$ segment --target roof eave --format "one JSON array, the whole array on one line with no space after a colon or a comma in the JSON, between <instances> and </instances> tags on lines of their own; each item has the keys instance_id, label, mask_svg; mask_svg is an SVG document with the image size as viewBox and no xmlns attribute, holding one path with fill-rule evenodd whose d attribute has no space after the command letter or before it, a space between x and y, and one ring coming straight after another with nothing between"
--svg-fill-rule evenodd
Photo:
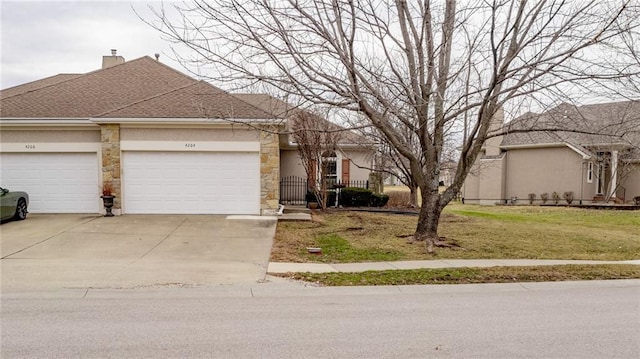
<instances>
[{"instance_id":1,"label":"roof eave","mask_svg":"<svg viewBox=\"0 0 640 359\"><path fill-rule=\"evenodd\" d=\"M95 126L95 123L93 123L87 118L0 118L0 126L44 126L68 126L70 125L75 126Z\"/></svg>"},{"instance_id":2,"label":"roof eave","mask_svg":"<svg viewBox=\"0 0 640 359\"><path fill-rule=\"evenodd\" d=\"M101 118L93 118L89 119L92 123L101 124L183 124L227 124L231 125L235 124L258 125L282 125L282 121L278 119L236 119L232 118L226 119L198 118L105 118L99 117Z\"/></svg>"}]
</instances>

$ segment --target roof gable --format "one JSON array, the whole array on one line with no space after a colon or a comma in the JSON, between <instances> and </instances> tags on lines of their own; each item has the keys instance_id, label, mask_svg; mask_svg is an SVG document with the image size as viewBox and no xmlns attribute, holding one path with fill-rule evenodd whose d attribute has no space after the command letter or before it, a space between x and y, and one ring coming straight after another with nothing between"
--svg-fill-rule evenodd
<instances>
[{"instance_id":1,"label":"roof gable","mask_svg":"<svg viewBox=\"0 0 640 359\"><path fill-rule=\"evenodd\" d=\"M567 104L563 104L541 114L528 113L506 125L506 131L513 130L505 136L501 146L512 146L567 143L587 147L592 146L616 144L625 144L635 147L640 147L640 101L625 101L621 102L587 105L577 107ZM514 132L518 130L528 128L535 129L530 132ZM545 129L559 129L555 131L545 131Z\"/></svg>"}]
</instances>

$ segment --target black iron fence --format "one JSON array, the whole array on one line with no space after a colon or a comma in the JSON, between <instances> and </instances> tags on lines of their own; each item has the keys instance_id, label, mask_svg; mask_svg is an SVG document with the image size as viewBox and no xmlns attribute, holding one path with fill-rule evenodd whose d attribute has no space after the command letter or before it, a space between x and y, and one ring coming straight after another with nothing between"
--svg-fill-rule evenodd
<instances>
[{"instance_id":1,"label":"black iron fence","mask_svg":"<svg viewBox=\"0 0 640 359\"><path fill-rule=\"evenodd\" d=\"M280 184L280 204L299 205L306 205L306 196L308 188L308 183L307 178L295 176L281 177ZM350 187L369 188L369 180L354 180L352 181L331 181L334 183L328 186L329 190L334 190L336 188Z\"/></svg>"}]
</instances>

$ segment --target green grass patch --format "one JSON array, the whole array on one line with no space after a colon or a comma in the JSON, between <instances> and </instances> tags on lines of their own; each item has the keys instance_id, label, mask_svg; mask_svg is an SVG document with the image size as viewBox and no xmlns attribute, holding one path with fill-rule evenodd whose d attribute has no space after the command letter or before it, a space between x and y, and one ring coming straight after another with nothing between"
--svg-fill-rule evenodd
<instances>
[{"instance_id":1,"label":"green grass patch","mask_svg":"<svg viewBox=\"0 0 640 359\"><path fill-rule=\"evenodd\" d=\"M325 286L365 286L398 285L443 284L499 283L595 280L632 279L640 279L640 266L636 265L555 265L551 266L501 267L479 268L451 268L431 269L370 271L358 273L289 273L281 276L303 281L316 283Z\"/></svg>"},{"instance_id":2,"label":"green grass patch","mask_svg":"<svg viewBox=\"0 0 640 359\"><path fill-rule=\"evenodd\" d=\"M323 256L319 256L312 254L306 254L312 259L316 259L321 262L326 262L327 260L343 262L383 261L393 261L400 260L403 256L401 252L388 248L367 248L369 247L359 248L354 246L350 242L336 234L325 234L317 236L313 246L322 248Z\"/></svg>"},{"instance_id":3,"label":"green grass patch","mask_svg":"<svg viewBox=\"0 0 640 359\"><path fill-rule=\"evenodd\" d=\"M270 260L285 262L318 262L333 263L403 260L446 259L556 259L619 260L640 259L640 211L621 211L584 209L565 207L518 206L482 206L453 204L446 207L441 218L439 234L458 244L461 248L453 249L438 248L435 255L427 253L423 243L408 241L413 233L417 223L417 216L376 213L341 211L315 212L313 222L279 222ZM308 255L305 247L322 247L322 255Z\"/></svg>"}]
</instances>

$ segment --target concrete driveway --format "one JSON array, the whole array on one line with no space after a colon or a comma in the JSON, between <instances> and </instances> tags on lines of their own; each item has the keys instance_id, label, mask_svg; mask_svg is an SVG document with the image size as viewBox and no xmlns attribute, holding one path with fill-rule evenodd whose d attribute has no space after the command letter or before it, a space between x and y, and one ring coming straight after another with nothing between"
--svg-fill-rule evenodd
<instances>
[{"instance_id":1,"label":"concrete driveway","mask_svg":"<svg viewBox=\"0 0 640 359\"><path fill-rule=\"evenodd\" d=\"M231 219L224 216L196 215L128 215L110 218L78 215L35 215L22 222L10 222L0 225L0 240L2 291L25 291L67 288L132 288L162 286L198 286L245 283L255 283L264 279L276 226L276 220L272 217L242 217L243 219Z\"/></svg>"}]
</instances>

